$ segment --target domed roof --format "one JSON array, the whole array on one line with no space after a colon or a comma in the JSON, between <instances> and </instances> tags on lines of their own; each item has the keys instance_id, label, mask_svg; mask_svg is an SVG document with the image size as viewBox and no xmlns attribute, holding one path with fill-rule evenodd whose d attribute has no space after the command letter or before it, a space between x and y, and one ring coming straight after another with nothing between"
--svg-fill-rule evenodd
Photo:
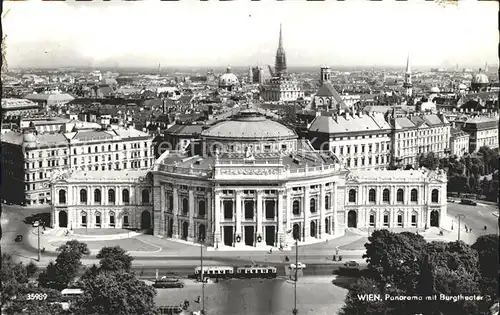
<instances>
[{"instance_id":1,"label":"domed roof","mask_svg":"<svg viewBox=\"0 0 500 315\"><path fill-rule=\"evenodd\" d=\"M237 77L232 72L231 74L231 69L232 68L228 67L225 74L222 75L219 79L219 86L224 87L232 86L238 84L239 82Z\"/></svg>"},{"instance_id":2,"label":"domed roof","mask_svg":"<svg viewBox=\"0 0 500 315\"><path fill-rule=\"evenodd\" d=\"M440 89L437 87L432 87L430 90L431 93L440 93Z\"/></svg>"},{"instance_id":3,"label":"domed roof","mask_svg":"<svg viewBox=\"0 0 500 315\"><path fill-rule=\"evenodd\" d=\"M268 119L258 112L251 110L243 110L236 116L235 116L230 120L221 122L209 128L202 132L202 136L213 138L221 138L242 139L246 140L253 139L259 140L281 138L298 138L294 131L279 123Z\"/></svg>"},{"instance_id":4,"label":"domed roof","mask_svg":"<svg viewBox=\"0 0 500 315\"><path fill-rule=\"evenodd\" d=\"M479 71L479 73L475 74L473 78L471 83L478 84L488 84L489 82L488 76L482 72L481 68Z\"/></svg>"}]
</instances>

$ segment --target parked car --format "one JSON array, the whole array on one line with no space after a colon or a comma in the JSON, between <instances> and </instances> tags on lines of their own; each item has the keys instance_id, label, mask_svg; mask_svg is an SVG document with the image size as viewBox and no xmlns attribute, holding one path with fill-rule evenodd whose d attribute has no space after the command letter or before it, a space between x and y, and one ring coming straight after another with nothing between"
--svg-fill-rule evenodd
<instances>
[{"instance_id":1,"label":"parked car","mask_svg":"<svg viewBox=\"0 0 500 315\"><path fill-rule=\"evenodd\" d=\"M22 242L23 238L23 236L21 235L17 235L15 239L15 242Z\"/></svg>"},{"instance_id":2,"label":"parked car","mask_svg":"<svg viewBox=\"0 0 500 315\"><path fill-rule=\"evenodd\" d=\"M359 269L360 265L355 261L349 261L345 263L344 262L343 268L348 269Z\"/></svg>"},{"instance_id":3,"label":"parked car","mask_svg":"<svg viewBox=\"0 0 500 315\"><path fill-rule=\"evenodd\" d=\"M475 206L477 206L477 202L474 201L469 199L462 199L460 203L461 204Z\"/></svg>"},{"instance_id":4,"label":"parked car","mask_svg":"<svg viewBox=\"0 0 500 315\"><path fill-rule=\"evenodd\" d=\"M454 201L456 200L452 198L448 198L447 201L447 202L452 203L456 202Z\"/></svg>"},{"instance_id":5,"label":"parked car","mask_svg":"<svg viewBox=\"0 0 500 315\"><path fill-rule=\"evenodd\" d=\"M160 280L156 280L153 285L154 288L182 288L184 287L184 283L180 281L170 281Z\"/></svg>"},{"instance_id":6,"label":"parked car","mask_svg":"<svg viewBox=\"0 0 500 315\"><path fill-rule=\"evenodd\" d=\"M297 269L304 269L306 268L306 264L299 262L297 264ZM296 268L296 264L290 264L289 268L291 269L295 269Z\"/></svg>"}]
</instances>

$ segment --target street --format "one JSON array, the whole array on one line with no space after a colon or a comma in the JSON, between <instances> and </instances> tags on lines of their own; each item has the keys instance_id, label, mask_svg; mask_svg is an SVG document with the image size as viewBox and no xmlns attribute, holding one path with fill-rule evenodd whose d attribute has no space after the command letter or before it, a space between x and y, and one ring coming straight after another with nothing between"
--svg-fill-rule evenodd
<instances>
[{"instance_id":1,"label":"street","mask_svg":"<svg viewBox=\"0 0 500 315\"><path fill-rule=\"evenodd\" d=\"M487 234L498 233L498 218L493 215L498 213L498 207L492 204L481 203L479 200L477 206L464 205L457 203L448 203L448 215L454 218L453 226L455 230L458 226L458 222L457 215L461 214L465 216L461 219L462 231L465 226L470 229L472 229L471 233L472 235L472 241L479 236ZM484 230L484 226L487 226L487 230Z\"/></svg>"}]
</instances>

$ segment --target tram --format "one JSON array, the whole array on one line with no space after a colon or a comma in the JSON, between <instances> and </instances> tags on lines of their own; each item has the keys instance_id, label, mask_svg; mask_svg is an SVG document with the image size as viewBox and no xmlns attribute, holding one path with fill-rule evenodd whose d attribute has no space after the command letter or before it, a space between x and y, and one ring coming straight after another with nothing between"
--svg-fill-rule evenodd
<instances>
[{"instance_id":1,"label":"tram","mask_svg":"<svg viewBox=\"0 0 500 315\"><path fill-rule=\"evenodd\" d=\"M273 266L259 265L247 265L242 267L224 266L203 266L203 276L209 278L227 279L236 278L242 278L246 279L251 278L277 278L277 268ZM199 278L201 271L201 267L199 266L195 268L194 275L195 278Z\"/></svg>"}]
</instances>

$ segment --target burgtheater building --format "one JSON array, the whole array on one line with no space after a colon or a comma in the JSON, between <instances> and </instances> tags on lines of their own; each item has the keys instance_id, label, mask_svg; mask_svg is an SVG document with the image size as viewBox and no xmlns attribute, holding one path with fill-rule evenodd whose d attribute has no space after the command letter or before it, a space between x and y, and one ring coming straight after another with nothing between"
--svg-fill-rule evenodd
<instances>
[{"instance_id":1,"label":"burgtheater building","mask_svg":"<svg viewBox=\"0 0 500 315\"><path fill-rule=\"evenodd\" d=\"M254 247L289 246L295 237L302 242L312 242L332 238L343 234L346 228L362 228L366 227L385 228L427 228L431 226L441 226L446 214L446 174L421 170L401 171L351 171L343 167L333 152L315 150L309 142L299 140L294 131L248 108L231 119L217 123L202 132L202 149L200 154L185 152L166 152L156 162L152 172L154 204L153 211L154 233L193 242L203 241L218 248L250 246Z\"/></svg>"},{"instance_id":2,"label":"burgtheater building","mask_svg":"<svg viewBox=\"0 0 500 315\"><path fill-rule=\"evenodd\" d=\"M342 235L347 228L424 228L441 225L446 215L446 175L423 170L369 171L351 171L341 164L333 152L315 150L309 142L299 140L294 131L252 109L244 109L228 120L218 122L201 132L201 147L191 152L189 146L185 152L173 151L163 153L146 176L127 172L128 176L116 174L100 175L80 172L57 178L52 185L54 219L53 224L61 226L61 219L71 220L74 227L113 228L126 226L145 229L151 227L155 235L192 242L203 242L220 249L234 247L238 248L280 246L286 247L292 244L295 238L302 242L322 241Z\"/></svg>"}]
</instances>

